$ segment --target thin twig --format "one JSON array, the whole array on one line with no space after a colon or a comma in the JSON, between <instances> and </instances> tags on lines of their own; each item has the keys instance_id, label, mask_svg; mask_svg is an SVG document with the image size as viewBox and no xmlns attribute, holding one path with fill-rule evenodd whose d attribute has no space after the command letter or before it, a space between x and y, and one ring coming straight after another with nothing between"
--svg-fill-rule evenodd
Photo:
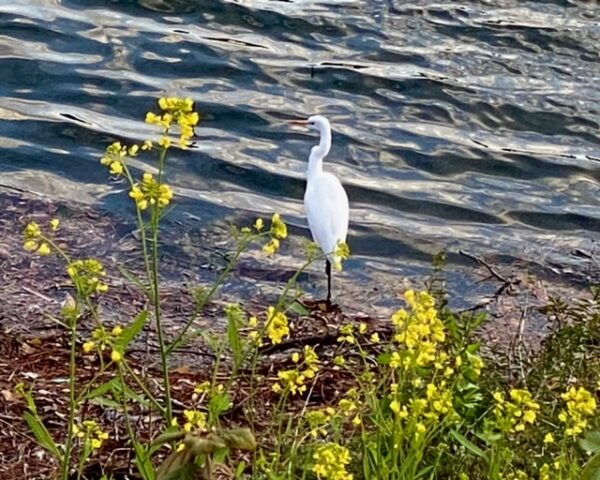
<instances>
[{"instance_id":1,"label":"thin twig","mask_svg":"<svg viewBox=\"0 0 600 480\"><path fill-rule=\"evenodd\" d=\"M471 259L483 266L489 271L491 275L508 286L519 282L510 280L505 277L497 272L492 266L483 260L477 257L462 250L459 250L459 254Z\"/></svg>"},{"instance_id":2,"label":"thin twig","mask_svg":"<svg viewBox=\"0 0 600 480\"><path fill-rule=\"evenodd\" d=\"M34 295L50 303L57 303L57 301L51 298L36 291L25 286L21 285L21 288L29 293Z\"/></svg>"}]
</instances>

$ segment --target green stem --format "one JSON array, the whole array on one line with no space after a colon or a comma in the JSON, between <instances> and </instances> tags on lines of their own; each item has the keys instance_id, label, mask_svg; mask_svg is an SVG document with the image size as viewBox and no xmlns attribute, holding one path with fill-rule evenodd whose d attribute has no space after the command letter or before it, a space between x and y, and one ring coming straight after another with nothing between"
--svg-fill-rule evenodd
<instances>
[{"instance_id":1,"label":"green stem","mask_svg":"<svg viewBox=\"0 0 600 480\"><path fill-rule=\"evenodd\" d=\"M126 389L126 383L124 378L123 371L121 364L119 364L118 367L119 378L121 383L121 393L120 398L127 431L130 439L134 447L137 462L138 470L144 465L144 462L140 462L138 458L138 451L136 447L137 443L135 436L128 413L127 401L125 393ZM145 474L143 478L148 478Z\"/></svg>"},{"instance_id":2,"label":"green stem","mask_svg":"<svg viewBox=\"0 0 600 480\"><path fill-rule=\"evenodd\" d=\"M168 354L163 333L161 318L158 265L159 261L158 239L159 235L159 206L157 202L153 208L151 222L152 244L152 275L153 301L157 332L160 351L163 379L166 401L166 420L170 426L172 419L172 406L168 362ZM167 150L163 148L160 154L159 161L158 183L160 184L164 167L164 163Z\"/></svg>"},{"instance_id":3,"label":"green stem","mask_svg":"<svg viewBox=\"0 0 600 480\"><path fill-rule=\"evenodd\" d=\"M83 469L87 458L86 452L86 448L84 446L84 451L82 452L81 453L77 469L77 475L76 480L80 480L83 473ZM85 442L88 441L88 437L86 436L83 441Z\"/></svg>"},{"instance_id":4,"label":"green stem","mask_svg":"<svg viewBox=\"0 0 600 480\"><path fill-rule=\"evenodd\" d=\"M63 458L62 475L63 480L68 480L69 476L69 469L73 444L73 429L75 417L76 403L75 393L76 367L76 342L77 338L76 323L76 317L72 318L71 331L71 338L69 372L69 419L67 437L65 448L65 453Z\"/></svg>"},{"instance_id":5,"label":"green stem","mask_svg":"<svg viewBox=\"0 0 600 480\"><path fill-rule=\"evenodd\" d=\"M64 259L68 267L72 262L72 261L70 257L50 238L42 234L40 237L43 241L47 242L52 248L58 252L60 256Z\"/></svg>"},{"instance_id":6,"label":"green stem","mask_svg":"<svg viewBox=\"0 0 600 480\"><path fill-rule=\"evenodd\" d=\"M152 279L149 259L147 246L146 229L143 219L141 210L137 207L136 203L136 214L138 226L139 227L141 240L144 263L149 283ZM133 178L127 166L123 164L126 177L132 189L135 185Z\"/></svg>"},{"instance_id":7,"label":"green stem","mask_svg":"<svg viewBox=\"0 0 600 480\"><path fill-rule=\"evenodd\" d=\"M126 368L127 372L135 381L140 387L144 393L150 401L161 413L163 416L165 413L165 409L158 401L154 396L147 388L131 367L123 360L122 365Z\"/></svg>"}]
</instances>

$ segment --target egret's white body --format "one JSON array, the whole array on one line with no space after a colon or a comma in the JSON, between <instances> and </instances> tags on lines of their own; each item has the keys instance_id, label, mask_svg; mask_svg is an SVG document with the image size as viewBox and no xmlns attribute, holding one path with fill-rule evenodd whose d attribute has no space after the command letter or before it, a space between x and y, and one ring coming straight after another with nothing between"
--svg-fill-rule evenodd
<instances>
[{"instance_id":1,"label":"egret's white body","mask_svg":"<svg viewBox=\"0 0 600 480\"><path fill-rule=\"evenodd\" d=\"M348 197L339 179L331 173L323 171L313 179L308 181L304 199L304 203L310 231L315 242L327 256L331 263L335 265L339 264L340 259L333 254L340 243L345 243L348 229L349 217Z\"/></svg>"},{"instance_id":2,"label":"egret's white body","mask_svg":"<svg viewBox=\"0 0 600 480\"><path fill-rule=\"evenodd\" d=\"M310 230L314 241L327 256L328 294L328 302L330 298L330 263L339 268L341 259L334 254L339 244L346 242L349 220L349 204L347 195L339 179L332 173L323 171L323 159L329 152L331 145L331 130L329 122L324 116L315 115L305 121L293 123L303 124L320 133L320 140L318 145L312 147L309 159L307 175L307 184L304 199L304 204Z\"/></svg>"}]
</instances>

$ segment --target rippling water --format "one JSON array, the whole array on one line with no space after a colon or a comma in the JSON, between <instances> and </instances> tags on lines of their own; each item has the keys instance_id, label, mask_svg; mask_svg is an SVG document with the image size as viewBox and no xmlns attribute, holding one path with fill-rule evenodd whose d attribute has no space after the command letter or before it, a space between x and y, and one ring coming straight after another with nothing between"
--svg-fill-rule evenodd
<instances>
[{"instance_id":1,"label":"rippling water","mask_svg":"<svg viewBox=\"0 0 600 480\"><path fill-rule=\"evenodd\" d=\"M95 204L109 210L124 211L129 206L120 184L107 185L105 170L97 163L103 149L112 139L143 140L153 131L141 121L157 96L171 94L194 97L203 116L197 149L173 154L169 180L179 196L177 218L193 229L224 218L247 222L276 208L300 231L307 229L301 205L308 152L316 137L288 129L282 120L319 113L330 117L334 130L334 146L325 165L344 180L351 202L350 244L354 253L343 281L350 285L375 279L385 282L428 271L432 254L442 249L499 255L506 261L519 260L529 268L566 270L585 279L600 236L600 7L593 1L392 1L146 0L132 1L60 0L0 1L0 184ZM468 264L457 255L448 258L458 271Z\"/></svg>"}]
</instances>

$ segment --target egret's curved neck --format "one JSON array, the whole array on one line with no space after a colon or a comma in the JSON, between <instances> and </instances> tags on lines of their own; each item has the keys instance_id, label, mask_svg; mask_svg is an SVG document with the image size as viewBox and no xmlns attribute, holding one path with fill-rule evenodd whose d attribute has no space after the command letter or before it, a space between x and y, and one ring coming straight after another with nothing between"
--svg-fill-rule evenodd
<instances>
[{"instance_id":1,"label":"egret's curved neck","mask_svg":"<svg viewBox=\"0 0 600 480\"><path fill-rule=\"evenodd\" d=\"M323 159L329 152L331 145L331 132L330 128L324 126L319 129L320 135L320 141L318 145L312 147L309 159L307 179L309 180L323 171Z\"/></svg>"}]
</instances>

